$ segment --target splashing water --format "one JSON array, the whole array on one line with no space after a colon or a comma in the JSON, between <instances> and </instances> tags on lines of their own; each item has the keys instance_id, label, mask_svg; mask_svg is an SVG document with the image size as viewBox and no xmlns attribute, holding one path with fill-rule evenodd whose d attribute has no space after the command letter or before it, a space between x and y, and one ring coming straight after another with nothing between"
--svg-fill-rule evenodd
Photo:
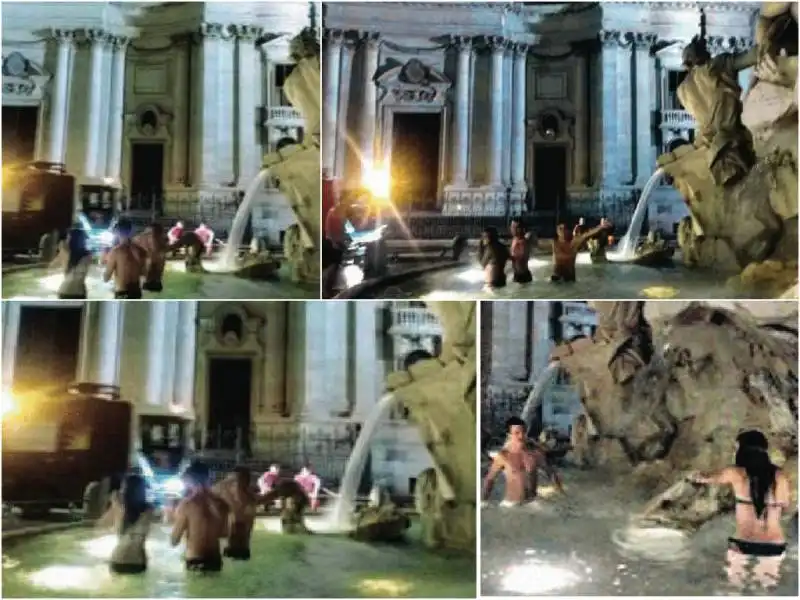
<instances>
[{"instance_id":1,"label":"splashing water","mask_svg":"<svg viewBox=\"0 0 800 600\"><path fill-rule=\"evenodd\" d=\"M237 268L237 259L249 218L251 214L254 200L259 191L269 176L269 170L263 168L250 184L247 189L240 205L234 217L228 241L220 257L220 263L226 270L233 270Z\"/></svg>"},{"instance_id":2,"label":"splashing water","mask_svg":"<svg viewBox=\"0 0 800 600\"><path fill-rule=\"evenodd\" d=\"M560 365L556 360L549 364L540 374L537 378L533 387L527 398L522 410L520 417L526 424L526 431L529 431L532 425L536 410L542 403L542 398L544 391L549 384L557 375Z\"/></svg>"},{"instance_id":3,"label":"splashing water","mask_svg":"<svg viewBox=\"0 0 800 600\"><path fill-rule=\"evenodd\" d=\"M684 532L664 527L642 527L628 526L628 528L618 529L612 532L612 540L622 556L632 559L639 558L657 562L681 562L689 559L691 555L688 538Z\"/></svg>"},{"instance_id":4,"label":"splashing water","mask_svg":"<svg viewBox=\"0 0 800 600\"><path fill-rule=\"evenodd\" d=\"M378 426L388 415L395 402L395 394L385 394L378 402L369 414L361 430L348 460L341 486L339 496L332 509L331 520L339 530L347 531L353 528L351 516L354 510L357 491L366 463L370 448L370 444Z\"/></svg>"},{"instance_id":5,"label":"splashing water","mask_svg":"<svg viewBox=\"0 0 800 600\"><path fill-rule=\"evenodd\" d=\"M644 187L632 217L628 230L620 240L615 250L607 253L608 260L619 261L630 260L634 258L637 245L647 212L647 207L649 199L654 189L664 172L663 168L659 168L653 174L646 183Z\"/></svg>"}]
</instances>

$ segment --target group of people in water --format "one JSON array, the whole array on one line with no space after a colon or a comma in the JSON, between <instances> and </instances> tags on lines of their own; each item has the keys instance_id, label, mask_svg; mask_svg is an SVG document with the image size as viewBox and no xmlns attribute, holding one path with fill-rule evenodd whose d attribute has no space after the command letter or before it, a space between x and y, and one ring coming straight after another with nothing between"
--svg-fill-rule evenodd
<instances>
[{"instance_id":1,"label":"group of people in water","mask_svg":"<svg viewBox=\"0 0 800 600\"><path fill-rule=\"evenodd\" d=\"M123 217L116 224L112 232L114 241L110 248L101 251L101 260L104 264L103 281L114 283L114 297L118 299L141 299L143 290L157 293L163 291L163 277L167 256L185 248L187 269L201 269L200 256L211 254L216 234L202 221L194 230L188 231L180 221L166 232L160 223L154 221L142 232L135 235L133 222ZM80 224L76 224L69 232L53 264L63 269L64 277L58 289L58 297L62 299L87 299L86 279L95 260L95 252L91 246L88 231Z\"/></svg>"},{"instance_id":2,"label":"group of people in water","mask_svg":"<svg viewBox=\"0 0 800 600\"><path fill-rule=\"evenodd\" d=\"M687 480L695 485L728 487L733 491L735 506L735 532L728 540L726 555L726 572L730 583L739 590L747 585L748 566L752 560L757 563L754 572L757 583L766 588L771 588L778 584L780 567L786 555L787 543L781 520L784 512L791 506L791 486L788 475L771 461L767 437L759 430L746 430L737 435L734 464L715 472L688 474ZM537 501L538 495L538 471L543 470L549 475L558 491L565 493L560 475L551 464L544 450L528 439L525 421L513 416L506 424L508 437L504 446L494 457L484 481L482 496L483 506L488 505L497 477L503 474L505 482L505 493L500 507L514 507Z\"/></svg>"},{"instance_id":3,"label":"group of people in water","mask_svg":"<svg viewBox=\"0 0 800 600\"><path fill-rule=\"evenodd\" d=\"M526 229L520 220L513 219L510 226L511 243L509 248L503 242L497 229L493 227L485 228L478 247L478 259L484 271L485 286L490 289L503 287L507 284L506 267L510 261L512 271L512 280L517 283L524 284L531 282L533 278L529 268L531 254L536 244L535 235ZM612 223L606 218L601 219L599 225L589 229L581 217L571 232L564 223L557 225L556 236L552 243L553 271L550 280L557 283L567 283L576 281L576 261L578 253L585 248L590 240L598 240L593 254L604 254L606 248L613 240L610 234L613 229Z\"/></svg>"},{"instance_id":4,"label":"group of people in water","mask_svg":"<svg viewBox=\"0 0 800 600\"><path fill-rule=\"evenodd\" d=\"M277 465L269 470L274 475L266 489L261 484L264 477L259 480L260 492L253 486L250 468L239 466L219 482L212 486L209 467L201 462L193 462L182 475L186 492L176 505L165 508L163 518L171 527L170 542L173 547L185 542L184 560L187 571L219 572L223 565L223 557L233 560L249 560L251 556L251 538L259 505L270 506L277 501L283 502L292 515L281 515L281 520L295 525L299 522L303 530L283 528L286 533L309 533L302 525L303 512L308 505L315 503L308 497L306 489L319 491L319 484L310 480L316 477L307 466L294 478L282 478ZM117 535L117 542L110 559L110 568L113 573L132 574L141 573L147 570L147 554L145 545L152 525L158 522L156 508L147 501L147 483L143 476L134 473L126 476L120 489L112 494L109 507L97 524L100 528L111 528Z\"/></svg>"}]
</instances>

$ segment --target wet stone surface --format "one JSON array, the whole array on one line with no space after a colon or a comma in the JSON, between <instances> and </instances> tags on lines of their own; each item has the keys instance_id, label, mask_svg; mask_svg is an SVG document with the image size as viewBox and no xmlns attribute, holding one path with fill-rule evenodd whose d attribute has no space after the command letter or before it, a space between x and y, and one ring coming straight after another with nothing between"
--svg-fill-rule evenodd
<instances>
[{"instance_id":1,"label":"wet stone surface","mask_svg":"<svg viewBox=\"0 0 800 600\"><path fill-rule=\"evenodd\" d=\"M567 469L563 472L566 483L567 497L556 495L548 485L543 490L544 498L533 505L514 508L500 508L497 503L502 499L502 484L497 486L492 504L481 511L481 594L486 595L560 595L663 596L740 595L730 589L724 570L727 537L733 533L732 515L715 518L690 538L660 529L625 546L615 542L626 529L629 516L643 505L644 499L618 484L612 486L607 475L595 472ZM797 543L794 538L784 561L779 587L767 595L795 596L798 588ZM748 596L764 592L754 588L748 588Z\"/></svg>"},{"instance_id":2,"label":"wet stone surface","mask_svg":"<svg viewBox=\"0 0 800 600\"><path fill-rule=\"evenodd\" d=\"M409 534L410 542L404 545L367 545L336 535L289 536L269 531L277 527L277 520L266 518L258 521L252 544L253 558L248 562L225 561L222 573L210 575L185 572L181 548L171 548L168 543L168 530L160 525L154 526L148 544L148 571L142 575L113 576L106 565L116 539L107 533L84 529L48 534L3 544L3 597L276 597L454 597L475 598L475 557L450 557L427 551L416 542L414 528Z\"/></svg>"}]
</instances>

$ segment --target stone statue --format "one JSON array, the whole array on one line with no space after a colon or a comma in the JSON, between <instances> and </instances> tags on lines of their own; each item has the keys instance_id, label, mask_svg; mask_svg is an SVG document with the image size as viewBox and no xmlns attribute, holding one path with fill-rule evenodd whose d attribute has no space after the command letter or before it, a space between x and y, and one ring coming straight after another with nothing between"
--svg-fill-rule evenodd
<instances>
[{"instance_id":1,"label":"stone statue","mask_svg":"<svg viewBox=\"0 0 800 600\"><path fill-rule=\"evenodd\" d=\"M640 331L651 329L638 307L603 303L600 316L601 326L594 340L584 338L566 348L556 347L554 356L580 387L582 404L597 435L584 459L596 463L603 454L613 457L607 466L630 476L621 478L654 497L641 516L642 520L693 530L728 506L720 495L712 499L681 483L686 472L714 470L726 466L735 447L735 438L741 429L754 428L766 431L779 463L787 462L794 478L797 456L797 316L780 323L757 321L743 308L731 310L693 302L665 321L649 338L657 337L664 342L636 365L631 362L625 378L620 378L616 364L619 342L632 334L630 326L637 323ZM610 453L610 446L617 446L617 454ZM612 343L605 342L611 332Z\"/></svg>"},{"instance_id":2,"label":"stone statue","mask_svg":"<svg viewBox=\"0 0 800 600\"><path fill-rule=\"evenodd\" d=\"M434 467L424 472L418 477L415 491L424 541L429 547L438 548L442 547L474 552L476 533L475 527L476 505L476 442L474 434L477 422L476 407L476 306L470 302L428 302L428 307L436 313L443 328L441 356L419 360L404 370L392 373L387 377L386 390L395 394L396 401L409 409L410 419L418 428L431 456Z\"/></svg>"},{"instance_id":3,"label":"stone statue","mask_svg":"<svg viewBox=\"0 0 800 600\"><path fill-rule=\"evenodd\" d=\"M305 122L303 143L284 147L265 157L262 165L277 181L279 189L285 194L297 220L286 232L284 243L285 256L292 278L296 281L318 282L320 275L319 263L320 257L321 216L320 165L320 47L317 30L307 27L291 43L290 48L292 55L297 61L295 68L285 82L284 90L291 104L301 112Z\"/></svg>"},{"instance_id":4,"label":"stone statue","mask_svg":"<svg viewBox=\"0 0 800 600\"><path fill-rule=\"evenodd\" d=\"M397 542L403 540L406 531L410 526L410 520L407 515L400 511L397 507L379 486L375 486L371 492L369 504L357 512L355 516L355 527L350 536L357 540L369 542Z\"/></svg>"},{"instance_id":5,"label":"stone statue","mask_svg":"<svg viewBox=\"0 0 800 600\"><path fill-rule=\"evenodd\" d=\"M701 31L684 50L683 59L688 75L678 88L679 99L698 124L694 143L682 146L659 157L658 164L684 197L691 215L691 226L678 233L686 264L716 268L721 271L740 272L749 265L770 259L786 263L797 258L797 104L795 91L797 64L796 47L797 23L789 3L765 5L759 17L755 47L744 52L722 53L712 57L705 37L705 15L701 19ZM754 76L743 102L737 78L739 71L754 67ZM786 35L793 27L794 39Z\"/></svg>"}]
</instances>

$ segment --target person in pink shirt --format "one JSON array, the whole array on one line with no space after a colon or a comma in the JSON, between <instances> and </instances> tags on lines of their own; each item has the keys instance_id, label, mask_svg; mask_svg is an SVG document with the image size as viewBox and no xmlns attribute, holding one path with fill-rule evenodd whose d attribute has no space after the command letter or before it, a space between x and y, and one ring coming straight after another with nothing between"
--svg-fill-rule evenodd
<instances>
[{"instance_id":1,"label":"person in pink shirt","mask_svg":"<svg viewBox=\"0 0 800 600\"><path fill-rule=\"evenodd\" d=\"M214 237L214 232L206 224L201 222L194 232L196 236L200 239L204 246L206 251L206 255L210 256L212 253Z\"/></svg>"},{"instance_id":2,"label":"person in pink shirt","mask_svg":"<svg viewBox=\"0 0 800 600\"><path fill-rule=\"evenodd\" d=\"M168 239L168 243L171 245L175 243L180 239L183 234L184 230L184 225L182 221L178 221L173 227L169 229L167 235Z\"/></svg>"},{"instance_id":3,"label":"person in pink shirt","mask_svg":"<svg viewBox=\"0 0 800 600\"><path fill-rule=\"evenodd\" d=\"M321 486L321 481L319 477L311 471L310 465L302 468L300 472L296 475L294 479L303 489L309 498L310 502L310 507L312 511L316 511L319 505L319 494Z\"/></svg>"},{"instance_id":4,"label":"person in pink shirt","mask_svg":"<svg viewBox=\"0 0 800 600\"><path fill-rule=\"evenodd\" d=\"M280 474L280 470L278 465L273 464L259 479L258 482L259 490L262 495L269 493L272 489L279 478Z\"/></svg>"}]
</instances>

